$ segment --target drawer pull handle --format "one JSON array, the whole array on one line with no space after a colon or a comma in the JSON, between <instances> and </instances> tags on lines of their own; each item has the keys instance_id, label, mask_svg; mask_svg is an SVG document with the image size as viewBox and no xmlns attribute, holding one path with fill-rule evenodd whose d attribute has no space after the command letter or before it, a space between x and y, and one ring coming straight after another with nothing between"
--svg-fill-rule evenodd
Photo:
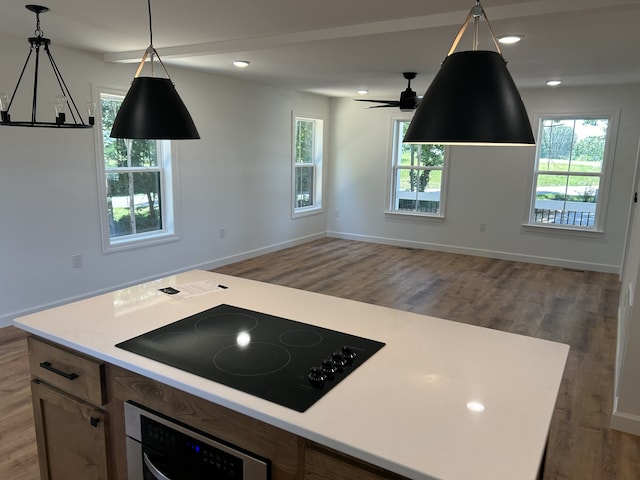
<instances>
[{"instance_id":1,"label":"drawer pull handle","mask_svg":"<svg viewBox=\"0 0 640 480\"><path fill-rule=\"evenodd\" d=\"M47 362L41 362L40 365L43 368L63 377L68 379L69 380L73 380L79 377L78 376L78 375L74 373L67 373L60 370L52 366L51 362L45 361Z\"/></svg>"}]
</instances>

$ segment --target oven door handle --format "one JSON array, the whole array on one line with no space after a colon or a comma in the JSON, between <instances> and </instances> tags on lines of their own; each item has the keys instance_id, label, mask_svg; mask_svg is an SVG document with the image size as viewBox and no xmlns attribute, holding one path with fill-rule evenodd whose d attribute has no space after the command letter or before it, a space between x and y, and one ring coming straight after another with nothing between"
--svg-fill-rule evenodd
<instances>
[{"instance_id":1,"label":"oven door handle","mask_svg":"<svg viewBox=\"0 0 640 480\"><path fill-rule=\"evenodd\" d=\"M146 452L144 453L143 454L143 459L144 463L146 466L154 476L156 479L161 480L172 480L168 477L155 466L149 458Z\"/></svg>"}]
</instances>

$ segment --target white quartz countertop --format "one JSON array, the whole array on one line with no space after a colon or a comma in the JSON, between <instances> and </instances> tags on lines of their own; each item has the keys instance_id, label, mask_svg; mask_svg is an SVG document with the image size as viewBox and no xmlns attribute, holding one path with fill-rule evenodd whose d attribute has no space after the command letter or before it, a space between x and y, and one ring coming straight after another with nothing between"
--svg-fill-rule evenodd
<instances>
[{"instance_id":1,"label":"white quartz countertop","mask_svg":"<svg viewBox=\"0 0 640 480\"><path fill-rule=\"evenodd\" d=\"M535 479L543 454L556 399L569 349L567 345L254 281L198 270L194 270L18 318L14 325L36 335L180 389L412 479L468 480ZM223 303L279 316L384 342L385 346L305 412L301 413L115 347L115 344L180 319ZM158 288L186 285L205 280L229 287L189 298L179 298L159 292ZM483 405L484 411L472 410L468 405Z\"/></svg>"}]
</instances>

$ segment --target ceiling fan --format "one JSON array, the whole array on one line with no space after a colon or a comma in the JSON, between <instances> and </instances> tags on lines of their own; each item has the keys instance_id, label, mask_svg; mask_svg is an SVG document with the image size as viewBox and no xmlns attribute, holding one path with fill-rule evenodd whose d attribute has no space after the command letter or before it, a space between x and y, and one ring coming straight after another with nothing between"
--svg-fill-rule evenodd
<instances>
[{"instance_id":1,"label":"ceiling fan","mask_svg":"<svg viewBox=\"0 0 640 480\"><path fill-rule=\"evenodd\" d=\"M354 99L357 101L379 103L382 105L372 106L366 108L386 108L393 107L398 108L402 111L412 111L417 108L421 100L411 88L411 80L415 78L417 74L416 72L403 72L403 76L408 82L407 88L401 92L400 99L398 100L381 100L359 99Z\"/></svg>"}]
</instances>

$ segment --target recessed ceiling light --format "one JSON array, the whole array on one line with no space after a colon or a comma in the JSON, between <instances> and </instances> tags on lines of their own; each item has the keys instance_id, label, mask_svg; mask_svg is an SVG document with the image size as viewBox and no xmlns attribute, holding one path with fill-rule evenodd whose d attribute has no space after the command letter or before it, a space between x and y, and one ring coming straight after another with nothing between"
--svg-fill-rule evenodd
<instances>
[{"instance_id":1,"label":"recessed ceiling light","mask_svg":"<svg viewBox=\"0 0 640 480\"><path fill-rule=\"evenodd\" d=\"M365 95L369 93L369 91L365 89L356 90L358 91L356 92L360 95Z\"/></svg>"},{"instance_id":2,"label":"recessed ceiling light","mask_svg":"<svg viewBox=\"0 0 640 480\"><path fill-rule=\"evenodd\" d=\"M563 82L560 80L548 80L547 82L546 80L546 85L551 86L557 86L561 84Z\"/></svg>"},{"instance_id":3,"label":"recessed ceiling light","mask_svg":"<svg viewBox=\"0 0 640 480\"><path fill-rule=\"evenodd\" d=\"M237 60L233 62L233 65L238 68L245 68L249 66L250 62L245 60Z\"/></svg>"},{"instance_id":4,"label":"recessed ceiling light","mask_svg":"<svg viewBox=\"0 0 640 480\"><path fill-rule=\"evenodd\" d=\"M499 42L503 44L514 44L520 42L524 37L524 35L518 34L503 34L505 35L500 35L497 37Z\"/></svg>"}]
</instances>

